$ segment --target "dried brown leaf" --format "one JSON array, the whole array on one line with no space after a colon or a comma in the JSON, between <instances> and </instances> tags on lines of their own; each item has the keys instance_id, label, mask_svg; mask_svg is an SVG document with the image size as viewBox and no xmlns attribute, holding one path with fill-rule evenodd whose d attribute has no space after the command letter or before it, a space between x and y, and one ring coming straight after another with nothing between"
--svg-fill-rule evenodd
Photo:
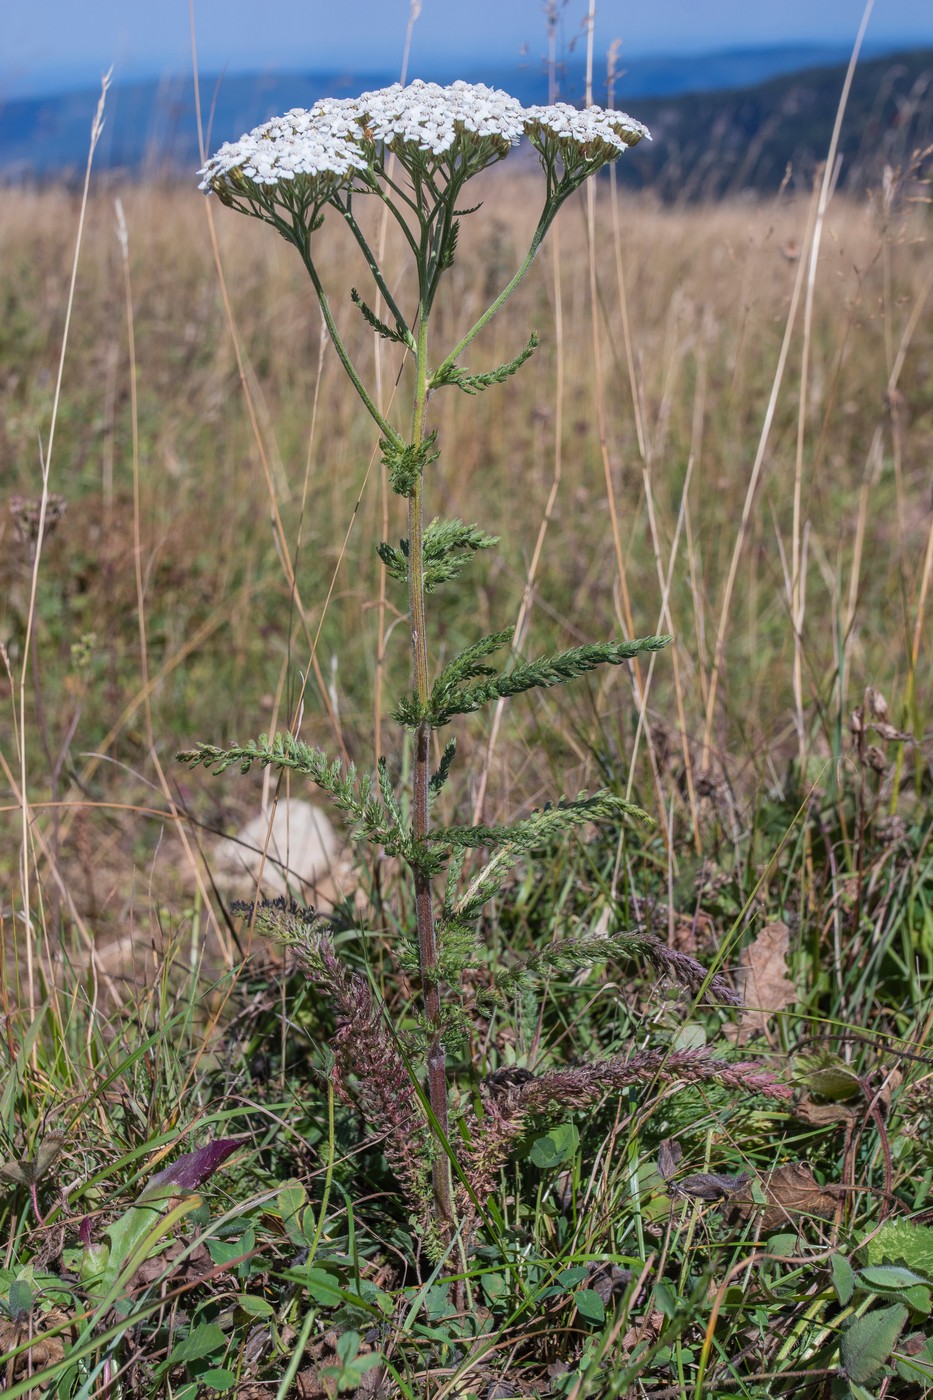
<instances>
[{"instance_id":1,"label":"dried brown leaf","mask_svg":"<svg viewBox=\"0 0 933 1400\"><path fill-rule=\"evenodd\" d=\"M731 1225L743 1224L754 1218L757 1222L759 1233L768 1234L787 1226L797 1227L795 1216L830 1217L835 1213L840 1187L833 1185L821 1186L815 1179L808 1164L791 1162L775 1169L760 1179L759 1183L768 1203L763 1207L754 1200L750 1189L732 1197L726 1212L727 1221Z\"/></svg>"},{"instance_id":2,"label":"dried brown leaf","mask_svg":"<svg viewBox=\"0 0 933 1400\"><path fill-rule=\"evenodd\" d=\"M841 1102L816 1104L809 1096L805 1095L793 1107L794 1116L811 1126L819 1127L852 1122L858 1117L860 1110L855 1107Z\"/></svg>"},{"instance_id":3,"label":"dried brown leaf","mask_svg":"<svg viewBox=\"0 0 933 1400\"><path fill-rule=\"evenodd\" d=\"M53 1306L47 1313L23 1322L0 1317L0 1353L12 1351L30 1341L29 1349L22 1352L9 1363L5 1372L6 1383L10 1383L34 1371L53 1365L62 1360L69 1334L64 1332L54 1336L44 1335L70 1320L70 1315Z\"/></svg>"},{"instance_id":4,"label":"dried brown leaf","mask_svg":"<svg viewBox=\"0 0 933 1400\"><path fill-rule=\"evenodd\" d=\"M670 1181L673 1177L683 1154L681 1145L674 1140L664 1138L659 1145L658 1164L659 1173L665 1181Z\"/></svg>"},{"instance_id":5,"label":"dried brown leaf","mask_svg":"<svg viewBox=\"0 0 933 1400\"><path fill-rule=\"evenodd\" d=\"M780 919L766 925L743 953L740 971L742 994L745 1004L739 1023L737 1042L743 1044L758 1032L767 1034L770 1016L796 1002L796 989L792 980L788 977L786 963L789 945L789 929Z\"/></svg>"}]
</instances>

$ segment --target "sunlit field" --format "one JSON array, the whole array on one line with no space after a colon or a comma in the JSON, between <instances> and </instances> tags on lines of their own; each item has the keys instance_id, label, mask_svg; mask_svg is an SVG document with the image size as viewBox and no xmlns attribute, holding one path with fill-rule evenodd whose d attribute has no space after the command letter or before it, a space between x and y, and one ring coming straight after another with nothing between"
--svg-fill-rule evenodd
<instances>
[{"instance_id":1,"label":"sunlit field","mask_svg":"<svg viewBox=\"0 0 933 1400\"><path fill-rule=\"evenodd\" d=\"M514 661L610 638L673 634L670 648L455 722L459 774L437 801L442 820L494 824L603 787L645 808L651 822L586 827L525 857L479 923L488 974L566 935L638 929L724 975L745 1007L708 1006L651 965L617 959L556 971L471 1031L452 1076L464 1104L494 1071L565 1066L624 1051L700 1049L758 1065L789 1091L777 1101L718 1084L639 1083L536 1129L502 1173L473 1253L432 1260L419 1250L373 1126L327 1084L334 1013L287 953L230 903L257 891L223 876L220 840L286 798L321 801L306 782L268 770L215 776L175 760L199 740L223 746L284 730L368 771L384 754L396 779L405 768L388 710L409 683L403 596L387 587L375 543L406 535L402 502L387 489L375 431L341 372L301 264L281 238L186 187L94 182L81 238L53 441L49 441L80 212L78 193L6 189L0 208L2 951L2 1230L0 1349L9 1394L286 1396L922 1396L933 1381L929 1020L933 1014L933 494L933 255L925 187L895 178L871 195L668 206L594 180L561 213L525 283L465 357L471 371L510 361L537 331L532 363L475 398L445 387L428 406L442 453L428 511L477 522L502 540L433 605L429 643L437 666L481 635L515 623ZM398 965L396 935L413 921L411 893L396 860L350 844L332 812L341 849L318 889L292 878L290 894L332 912L340 952L380 988L401 1027L415 1018L412 968ZM540 180L518 160L483 176L431 334L452 344L515 271L537 217ZM397 347L377 340L348 298L367 271L332 213L320 235L320 263L340 330L390 420L404 427L412 390ZM230 1137L241 1143L197 1199L181 1190L149 1230L124 1225L147 1181L178 1154ZM416 296L389 236L394 296L411 313ZM104 1288L87 1252L106 1238L112 1257Z\"/></svg>"}]
</instances>

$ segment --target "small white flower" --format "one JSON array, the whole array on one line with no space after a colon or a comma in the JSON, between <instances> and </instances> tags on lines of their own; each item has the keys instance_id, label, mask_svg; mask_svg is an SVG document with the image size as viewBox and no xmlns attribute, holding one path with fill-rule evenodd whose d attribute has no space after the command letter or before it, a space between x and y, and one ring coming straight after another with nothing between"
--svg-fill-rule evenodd
<instances>
[{"instance_id":1,"label":"small white flower","mask_svg":"<svg viewBox=\"0 0 933 1400\"><path fill-rule=\"evenodd\" d=\"M525 109L525 132L536 146L550 138L555 138L560 144L576 148L586 160L603 151L605 158L611 158L610 149L619 153L643 139L651 139L649 129L625 113L593 106L585 109L577 109L563 102L547 106L533 106Z\"/></svg>"},{"instance_id":2,"label":"small white flower","mask_svg":"<svg viewBox=\"0 0 933 1400\"><path fill-rule=\"evenodd\" d=\"M292 181L299 174L306 177L323 177L332 189L334 179L343 180L368 167L361 110L355 100L323 99L308 111L296 109L263 124L234 142L225 143L199 173L202 177L199 188L207 192L242 194L241 179L261 186L271 186Z\"/></svg>"}]
</instances>

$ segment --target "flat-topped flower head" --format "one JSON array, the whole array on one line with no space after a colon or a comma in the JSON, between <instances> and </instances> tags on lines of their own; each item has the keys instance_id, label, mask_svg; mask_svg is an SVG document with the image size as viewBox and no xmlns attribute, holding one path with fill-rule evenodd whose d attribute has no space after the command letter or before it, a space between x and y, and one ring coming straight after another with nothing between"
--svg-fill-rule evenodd
<instances>
[{"instance_id":1,"label":"flat-topped flower head","mask_svg":"<svg viewBox=\"0 0 933 1400\"><path fill-rule=\"evenodd\" d=\"M523 135L524 109L515 97L481 83L452 83L446 88L437 83L425 83L419 78L405 87L398 83L360 96L360 107L366 109L368 129L384 151L391 151L410 175L443 173L460 184L506 156Z\"/></svg>"},{"instance_id":2,"label":"flat-topped flower head","mask_svg":"<svg viewBox=\"0 0 933 1400\"><path fill-rule=\"evenodd\" d=\"M575 185L643 139L651 139L648 128L625 113L593 106L581 110L563 102L545 106L532 106L525 110L524 132L540 154L549 178L553 178L555 160L563 165L566 178Z\"/></svg>"},{"instance_id":3,"label":"flat-topped flower head","mask_svg":"<svg viewBox=\"0 0 933 1400\"><path fill-rule=\"evenodd\" d=\"M356 99L322 99L309 110L295 109L264 123L234 142L225 143L201 170L200 190L216 194L226 205L264 217L283 212L301 217L316 213L340 188L348 185L358 173L368 171L373 155L372 140L367 136L365 115Z\"/></svg>"},{"instance_id":4,"label":"flat-topped flower head","mask_svg":"<svg viewBox=\"0 0 933 1400\"><path fill-rule=\"evenodd\" d=\"M374 92L365 92L360 100L375 138L394 150L405 145L435 155L455 155L461 139L472 137L488 141L500 155L506 155L522 136L525 112L517 98L482 83L452 83L447 87L417 79L405 87L398 83Z\"/></svg>"}]
</instances>

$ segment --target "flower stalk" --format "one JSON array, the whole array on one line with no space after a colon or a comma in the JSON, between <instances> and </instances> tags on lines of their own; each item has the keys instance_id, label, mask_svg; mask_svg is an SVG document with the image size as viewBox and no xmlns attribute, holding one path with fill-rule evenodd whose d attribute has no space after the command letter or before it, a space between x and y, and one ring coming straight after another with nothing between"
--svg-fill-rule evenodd
<instances>
[{"instance_id":1,"label":"flower stalk","mask_svg":"<svg viewBox=\"0 0 933 1400\"><path fill-rule=\"evenodd\" d=\"M419 971L430 1038L427 1053L428 1097L440 1142L431 1170L438 1221L445 1229L454 1225L450 1167L445 1148L449 1130L446 1058L442 1035L440 978L431 880L428 872L417 862L413 868ZM416 476L408 503L409 551L409 628L414 691L423 710L428 709L429 683L424 579L424 470ZM430 831L430 724L424 718L416 729L413 780L412 834L416 846L423 847ZM428 313L423 301L418 317L416 376L412 422L412 447L417 450L424 444L428 394Z\"/></svg>"}]
</instances>

